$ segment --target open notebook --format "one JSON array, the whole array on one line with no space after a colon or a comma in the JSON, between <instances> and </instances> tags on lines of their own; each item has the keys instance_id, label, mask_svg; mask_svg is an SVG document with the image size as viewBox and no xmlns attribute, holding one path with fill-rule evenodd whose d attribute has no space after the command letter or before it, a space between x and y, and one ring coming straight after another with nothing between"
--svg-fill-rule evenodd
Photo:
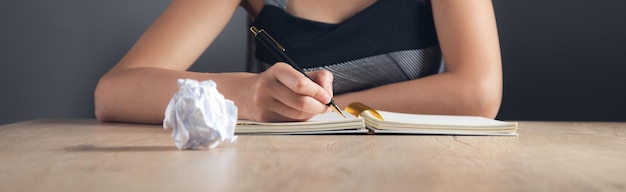
<instances>
[{"instance_id":1,"label":"open notebook","mask_svg":"<svg viewBox=\"0 0 626 192\"><path fill-rule=\"evenodd\" d=\"M238 134L247 133L269 133L292 134L322 134L345 133L374 133L425 134L469 135L517 135L517 122L510 122L495 120L477 116L428 115L399 113L376 110L370 108L354 110L350 110L351 103L344 114L349 117L346 119L332 112L318 115L307 121L303 122L282 122L276 123L258 122L246 120L239 120L234 132Z\"/></svg>"}]
</instances>

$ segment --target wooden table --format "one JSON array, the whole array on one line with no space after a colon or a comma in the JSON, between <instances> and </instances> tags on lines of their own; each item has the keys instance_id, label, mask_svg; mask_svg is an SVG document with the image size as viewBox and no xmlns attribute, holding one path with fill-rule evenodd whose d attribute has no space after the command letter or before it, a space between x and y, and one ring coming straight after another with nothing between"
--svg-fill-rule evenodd
<instances>
[{"instance_id":1,"label":"wooden table","mask_svg":"<svg viewBox=\"0 0 626 192\"><path fill-rule=\"evenodd\" d=\"M216 149L179 151L175 147L169 131L152 125L100 123L94 120L35 120L0 126L0 191L191 191L626 191L626 123L544 122L519 122L519 137L471 136L381 135L323 135L319 136L269 135L240 135L236 144L220 144Z\"/></svg>"}]
</instances>

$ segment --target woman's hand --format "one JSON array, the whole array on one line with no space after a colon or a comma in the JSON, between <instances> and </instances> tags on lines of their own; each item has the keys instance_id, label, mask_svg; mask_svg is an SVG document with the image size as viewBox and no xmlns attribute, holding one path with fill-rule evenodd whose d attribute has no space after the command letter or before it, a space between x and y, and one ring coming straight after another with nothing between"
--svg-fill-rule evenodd
<instances>
[{"instance_id":1,"label":"woman's hand","mask_svg":"<svg viewBox=\"0 0 626 192\"><path fill-rule=\"evenodd\" d=\"M329 71L323 70L307 73L307 75L311 77L312 81L286 63L278 62L265 71L252 77L245 83L248 87L240 98L245 98L239 107L242 114L250 120L261 121L303 121L309 119L315 115L322 113L329 112L330 108L325 103L329 103L332 97L332 75Z\"/></svg>"}]
</instances>

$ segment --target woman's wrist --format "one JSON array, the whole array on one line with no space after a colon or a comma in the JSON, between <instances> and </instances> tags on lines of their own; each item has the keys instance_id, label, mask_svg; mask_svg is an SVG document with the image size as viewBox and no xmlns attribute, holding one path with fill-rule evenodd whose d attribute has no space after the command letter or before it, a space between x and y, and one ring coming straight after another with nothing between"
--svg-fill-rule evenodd
<instances>
[{"instance_id":1,"label":"woman's wrist","mask_svg":"<svg viewBox=\"0 0 626 192\"><path fill-rule=\"evenodd\" d=\"M232 100L238 108L238 116L241 120L249 116L247 114L248 110L245 107L249 101L251 96L249 95L247 90L251 85L252 79L258 74L246 72L232 72L230 73L210 73L205 80L211 79L216 82L218 91L227 99Z\"/></svg>"}]
</instances>

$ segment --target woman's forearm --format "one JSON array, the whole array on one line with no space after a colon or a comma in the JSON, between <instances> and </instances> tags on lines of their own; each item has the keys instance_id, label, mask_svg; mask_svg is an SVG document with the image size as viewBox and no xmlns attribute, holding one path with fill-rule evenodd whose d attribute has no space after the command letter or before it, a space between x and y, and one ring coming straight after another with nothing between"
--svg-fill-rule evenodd
<instances>
[{"instance_id":1,"label":"woman's forearm","mask_svg":"<svg viewBox=\"0 0 626 192\"><path fill-rule=\"evenodd\" d=\"M501 101L501 81L499 76L495 75L491 78L487 77L477 77L473 79L469 79L456 74L444 73L415 80L391 84L357 92L350 93L334 96L340 106L344 107L351 102L358 101L377 109L391 111L421 114L474 115L495 118L499 109Z\"/></svg>"},{"instance_id":2,"label":"woman's forearm","mask_svg":"<svg viewBox=\"0 0 626 192\"><path fill-rule=\"evenodd\" d=\"M182 78L187 78L194 79L199 81L211 79L217 83L219 92L224 94L226 98L237 101L237 88L242 86L238 86L234 83L241 83L243 78L253 75L249 73L203 73L153 68L131 68L129 69L117 70L109 72L100 79L95 91L95 113L97 118L102 121L114 121L157 124L162 123L166 106L173 95L178 89L176 80Z\"/></svg>"}]
</instances>

